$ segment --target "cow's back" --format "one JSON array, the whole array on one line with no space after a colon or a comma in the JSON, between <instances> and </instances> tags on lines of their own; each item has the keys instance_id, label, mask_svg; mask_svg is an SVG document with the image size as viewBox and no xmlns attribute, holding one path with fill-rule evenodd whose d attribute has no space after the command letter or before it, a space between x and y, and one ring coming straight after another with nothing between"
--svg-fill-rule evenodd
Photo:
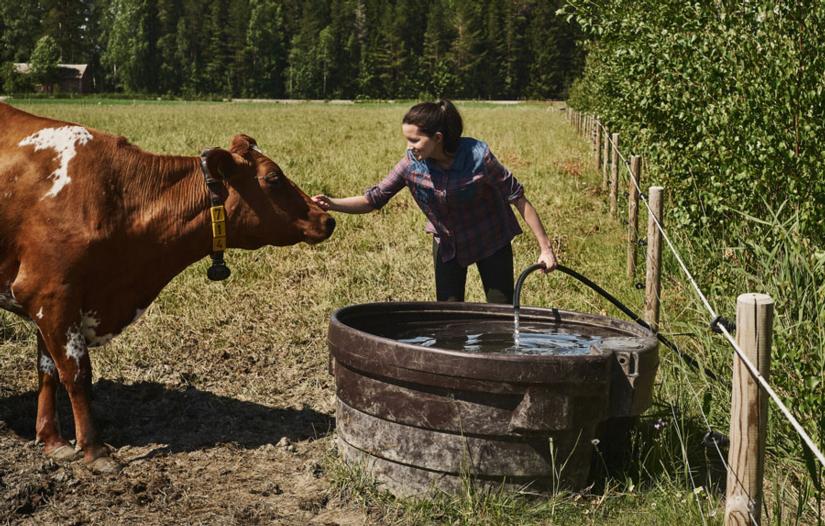
<instances>
[{"instance_id":1,"label":"cow's back","mask_svg":"<svg viewBox=\"0 0 825 526\"><path fill-rule=\"evenodd\" d=\"M88 244L88 238L95 229L111 230L111 222L118 219L110 213L122 192L121 182L112 177L113 151L118 148L119 138L75 124L35 116L0 103L0 216L0 284L13 280L11 273L22 253L31 248L49 249L66 257L71 257L71 250Z\"/></svg>"}]
</instances>

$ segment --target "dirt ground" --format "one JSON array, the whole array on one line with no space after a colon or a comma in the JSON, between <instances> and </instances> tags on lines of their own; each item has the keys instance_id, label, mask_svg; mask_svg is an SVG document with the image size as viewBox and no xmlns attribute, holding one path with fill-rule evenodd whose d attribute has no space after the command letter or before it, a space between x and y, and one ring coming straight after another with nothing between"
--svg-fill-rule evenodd
<instances>
[{"instance_id":1,"label":"dirt ground","mask_svg":"<svg viewBox=\"0 0 825 526\"><path fill-rule=\"evenodd\" d=\"M61 465L47 459L34 440L35 390L20 389L35 373L5 362L0 375L0 461L0 524L141 524L216 524L351 525L368 523L365 513L336 498L324 474L323 461L333 446L334 419L330 413L308 407L267 406L213 394L192 387L182 378L178 385L144 382L129 385L100 378L94 386L94 408L101 433L124 468L120 475L95 476L78 461ZM65 393L60 393L60 414L65 436L73 436L70 410Z\"/></svg>"}]
</instances>

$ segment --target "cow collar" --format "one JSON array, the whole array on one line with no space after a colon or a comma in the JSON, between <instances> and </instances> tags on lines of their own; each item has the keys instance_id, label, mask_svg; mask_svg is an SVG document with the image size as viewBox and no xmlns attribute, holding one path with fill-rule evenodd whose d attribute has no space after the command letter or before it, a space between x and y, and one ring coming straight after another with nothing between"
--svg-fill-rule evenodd
<instances>
[{"instance_id":1,"label":"cow collar","mask_svg":"<svg viewBox=\"0 0 825 526\"><path fill-rule=\"evenodd\" d=\"M221 195L223 188L222 183L211 176L207 164L206 157L211 150L207 149L200 154L200 165L208 191L211 205L210 210L212 239L211 264L207 271L208 278L213 281L220 281L228 278L231 272L225 263L223 255L226 248L226 210Z\"/></svg>"}]
</instances>

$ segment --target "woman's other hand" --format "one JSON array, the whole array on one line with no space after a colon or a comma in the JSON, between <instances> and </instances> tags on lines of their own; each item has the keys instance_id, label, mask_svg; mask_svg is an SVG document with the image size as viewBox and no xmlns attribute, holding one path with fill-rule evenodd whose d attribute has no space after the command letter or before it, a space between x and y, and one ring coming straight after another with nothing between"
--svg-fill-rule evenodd
<instances>
[{"instance_id":1,"label":"woman's other hand","mask_svg":"<svg viewBox=\"0 0 825 526\"><path fill-rule=\"evenodd\" d=\"M537 263L545 265L543 272L547 273L555 270L558 265L557 259L552 249L549 249L542 251L538 259Z\"/></svg>"}]
</instances>

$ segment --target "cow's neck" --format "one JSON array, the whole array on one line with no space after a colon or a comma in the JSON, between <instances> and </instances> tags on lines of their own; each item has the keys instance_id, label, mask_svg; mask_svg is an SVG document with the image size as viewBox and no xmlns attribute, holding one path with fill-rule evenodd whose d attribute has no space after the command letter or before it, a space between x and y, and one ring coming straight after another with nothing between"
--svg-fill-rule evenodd
<instances>
[{"instance_id":1,"label":"cow's neck","mask_svg":"<svg viewBox=\"0 0 825 526\"><path fill-rule=\"evenodd\" d=\"M171 157L147 155L131 179L135 184L135 195L140 196L136 214L141 218L135 223L136 235L152 241L163 253L164 268L169 280L188 266L209 254L211 247L211 229L209 217L209 202L207 190L197 157Z\"/></svg>"}]
</instances>

